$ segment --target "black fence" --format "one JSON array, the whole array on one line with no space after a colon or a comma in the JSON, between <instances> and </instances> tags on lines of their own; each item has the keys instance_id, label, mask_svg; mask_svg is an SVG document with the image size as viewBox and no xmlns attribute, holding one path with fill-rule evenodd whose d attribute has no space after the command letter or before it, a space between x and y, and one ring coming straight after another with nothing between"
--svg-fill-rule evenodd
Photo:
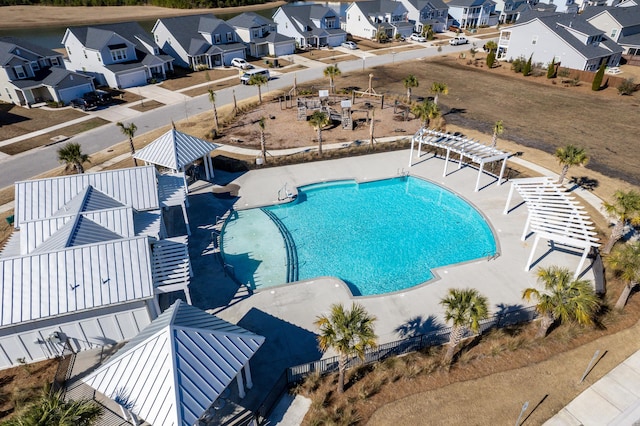
<instances>
[{"instance_id":1,"label":"black fence","mask_svg":"<svg viewBox=\"0 0 640 426\"><path fill-rule=\"evenodd\" d=\"M75 361L76 354L66 344L62 354L58 359L58 365L51 386L50 391L51 395L57 392L62 392L62 398L66 390L66 382L69 378Z\"/></svg>"}]
</instances>

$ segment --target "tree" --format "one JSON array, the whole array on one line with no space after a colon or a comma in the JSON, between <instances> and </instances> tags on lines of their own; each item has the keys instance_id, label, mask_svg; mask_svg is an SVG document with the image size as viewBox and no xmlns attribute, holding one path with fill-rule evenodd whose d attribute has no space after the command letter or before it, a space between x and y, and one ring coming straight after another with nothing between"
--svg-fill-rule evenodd
<instances>
[{"instance_id":1,"label":"tree","mask_svg":"<svg viewBox=\"0 0 640 426\"><path fill-rule=\"evenodd\" d=\"M249 86L250 85L256 85L258 89L259 102L261 105L262 101L261 86L267 84L269 79L265 76L261 74L252 74L248 81Z\"/></svg>"},{"instance_id":2,"label":"tree","mask_svg":"<svg viewBox=\"0 0 640 426\"><path fill-rule=\"evenodd\" d=\"M375 37L375 40L379 43L384 43L388 40L388 36L386 32L382 26L378 26Z\"/></svg>"},{"instance_id":3,"label":"tree","mask_svg":"<svg viewBox=\"0 0 640 426\"><path fill-rule=\"evenodd\" d=\"M612 203L604 202L603 206L606 213L614 218L614 225L610 237L602 251L605 254L609 254L615 243L623 237L625 228L628 225L636 226L640 224L640 193L633 190L625 191L618 190L614 194L614 200Z\"/></svg>"},{"instance_id":4,"label":"tree","mask_svg":"<svg viewBox=\"0 0 640 426\"><path fill-rule=\"evenodd\" d=\"M490 40L486 42L484 46L489 52L497 50L498 46L496 42L492 40Z\"/></svg>"},{"instance_id":5,"label":"tree","mask_svg":"<svg viewBox=\"0 0 640 426\"><path fill-rule=\"evenodd\" d=\"M585 149L570 144L566 146L557 148L554 155L562 167L561 173L557 182L558 184L562 184L570 167L573 166L582 166L587 164L589 159L588 155L586 153Z\"/></svg>"},{"instance_id":6,"label":"tree","mask_svg":"<svg viewBox=\"0 0 640 426\"><path fill-rule=\"evenodd\" d=\"M440 110L438 106L433 102L429 100L426 100L421 103L416 104L411 107L411 112L418 118L422 121L423 127L427 127L430 121L434 119L440 115Z\"/></svg>"},{"instance_id":7,"label":"tree","mask_svg":"<svg viewBox=\"0 0 640 426\"><path fill-rule=\"evenodd\" d=\"M494 50L490 50L488 54L487 53L486 61L487 67L491 69L494 65L496 60L496 54Z\"/></svg>"},{"instance_id":8,"label":"tree","mask_svg":"<svg viewBox=\"0 0 640 426\"><path fill-rule=\"evenodd\" d=\"M444 83L438 82L434 82L431 87L431 93L435 94L433 103L438 106L439 95L447 95L448 93L448 86Z\"/></svg>"},{"instance_id":9,"label":"tree","mask_svg":"<svg viewBox=\"0 0 640 426\"><path fill-rule=\"evenodd\" d=\"M329 116L325 113L321 111L314 111L309 120L310 125L317 131L318 147L318 152L321 157L322 155L322 128L329 124L330 120L329 121Z\"/></svg>"},{"instance_id":10,"label":"tree","mask_svg":"<svg viewBox=\"0 0 640 426\"><path fill-rule=\"evenodd\" d=\"M452 361L459 343L467 330L477 333L480 331L480 321L484 319L488 318L488 300L475 289L449 289L448 293L439 303L445 307L445 320L452 323L453 327L450 333L449 345L444 358L445 364L450 364Z\"/></svg>"},{"instance_id":11,"label":"tree","mask_svg":"<svg viewBox=\"0 0 640 426\"><path fill-rule=\"evenodd\" d=\"M334 81L335 77L341 75L341 72L337 65L330 65L324 69L324 76L329 78L330 86L331 93L335 93L335 88Z\"/></svg>"},{"instance_id":12,"label":"tree","mask_svg":"<svg viewBox=\"0 0 640 426\"><path fill-rule=\"evenodd\" d=\"M374 133L375 113L375 109L372 109L371 111L370 128L370 136L369 134L370 140L370 147L373 148L374 146Z\"/></svg>"},{"instance_id":13,"label":"tree","mask_svg":"<svg viewBox=\"0 0 640 426\"><path fill-rule=\"evenodd\" d=\"M266 122L265 117L261 117L258 121L258 125L260 130L260 138L261 154L263 161L264 164L266 164L266 147L265 128L265 124Z\"/></svg>"},{"instance_id":14,"label":"tree","mask_svg":"<svg viewBox=\"0 0 640 426\"><path fill-rule=\"evenodd\" d=\"M594 77L592 84L592 91L599 91L601 87L603 80L606 66L606 62L603 61L600 66Z\"/></svg>"},{"instance_id":15,"label":"tree","mask_svg":"<svg viewBox=\"0 0 640 426\"><path fill-rule=\"evenodd\" d=\"M403 79L403 84L405 88L407 91L407 103L411 103L411 97L412 89L413 87L417 87L419 86L419 82L417 78L412 74L409 75Z\"/></svg>"},{"instance_id":16,"label":"tree","mask_svg":"<svg viewBox=\"0 0 640 426\"><path fill-rule=\"evenodd\" d=\"M529 76L531 73L533 68L532 63L532 55L531 55L523 67L522 72L524 76Z\"/></svg>"},{"instance_id":17,"label":"tree","mask_svg":"<svg viewBox=\"0 0 640 426\"><path fill-rule=\"evenodd\" d=\"M599 301L589 281L573 278L571 272L566 268L552 266L547 268L540 268L537 273L538 280L544 287L543 291L533 288L526 288L523 292L523 299L527 301L535 300L536 304L536 309L542 316L539 329L536 335L537 338L545 337L550 327L558 320L562 322L574 321L582 325L593 325L593 318L599 307Z\"/></svg>"},{"instance_id":18,"label":"tree","mask_svg":"<svg viewBox=\"0 0 640 426\"><path fill-rule=\"evenodd\" d=\"M551 62L548 64L547 69L547 75L546 75L548 79L551 79L556 77L556 67L555 58L553 58Z\"/></svg>"},{"instance_id":19,"label":"tree","mask_svg":"<svg viewBox=\"0 0 640 426\"><path fill-rule=\"evenodd\" d=\"M626 304L631 292L640 281L640 242L636 242L625 245L614 251L611 255L606 257L606 261L608 265L614 272L614 273L625 281L625 285L615 305L615 309L622 310Z\"/></svg>"},{"instance_id":20,"label":"tree","mask_svg":"<svg viewBox=\"0 0 640 426\"><path fill-rule=\"evenodd\" d=\"M331 347L339 353L339 369L338 392L344 393L344 377L347 363L351 357L357 356L364 360L365 351L369 348L375 348L377 337L374 331L374 324L377 318L369 314L362 305L353 303L350 310L346 310L341 304L335 304L331 306L330 316L318 316L315 325L319 327L320 331L317 337L320 349L325 352Z\"/></svg>"},{"instance_id":21,"label":"tree","mask_svg":"<svg viewBox=\"0 0 640 426\"><path fill-rule=\"evenodd\" d=\"M21 414L3 423L3 425L10 426L88 426L96 424L97 420L102 416L102 407L92 400L84 399L76 401L72 400L65 401L60 392L50 393L48 389L44 389L39 399L25 408Z\"/></svg>"},{"instance_id":22,"label":"tree","mask_svg":"<svg viewBox=\"0 0 640 426\"><path fill-rule=\"evenodd\" d=\"M116 125L120 128L122 133L128 137L130 148L130 150L132 157L135 153L135 147L133 141L134 135L137 130L137 126L132 122L126 127L122 122L117 122ZM135 167L137 165L137 159L133 158Z\"/></svg>"},{"instance_id":23,"label":"tree","mask_svg":"<svg viewBox=\"0 0 640 426\"><path fill-rule=\"evenodd\" d=\"M209 100L212 105L213 113L214 117L214 121L216 133L219 131L219 124L217 111L216 104L216 93L212 89L208 89Z\"/></svg>"},{"instance_id":24,"label":"tree","mask_svg":"<svg viewBox=\"0 0 640 426\"><path fill-rule=\"evenodd\" d=\"M497 143L497 137L503 133L505 129L502 120L498 120L494 125L493 130L492 147L496 147Z\"/></svg>"},{"instance_id":25,"label":"tree","mask_svg":"<svg viewBox=\"0 0 640 426\"><path fill-rule=\"evenodd\" d=\"M57 150L58 157L58 161L65 164L67 170L74 168L78 174L84 173L83 163L91 161L88 155L82 153L80 144L71 142L70 142Z\"/></svg>"}]
</instances>

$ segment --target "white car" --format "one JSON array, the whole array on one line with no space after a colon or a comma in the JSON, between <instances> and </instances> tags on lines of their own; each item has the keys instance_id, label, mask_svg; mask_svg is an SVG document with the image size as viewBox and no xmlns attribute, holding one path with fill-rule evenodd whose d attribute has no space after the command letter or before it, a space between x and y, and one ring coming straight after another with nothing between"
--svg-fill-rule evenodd
<instances>
[{"instance_id":1,"label":"white car","mask_svg":"<svg viewBox=\"0 0 640 426\"><path fill-rule=\"evenodd\" d=\"M410 37L411 40L419 42L425 42L426 40L427 39L423 36L419 34L415 33L412 33Z\"/></svg>"},{"instance_id":2,"label":"white car","mask_svg":"<svg viewBox=\"0 0 640 426\"><path fill-rule=\"evenodd\" d=\"M351 41L346 41L341 44L342 47L352 50L354 50L358 49L358 48L357 44Z\"/></svg>"},{"instance_id":3,"label":"white car","mask_svg":"<svg viewBox=\"0 0 640 426\"><path fill-rule=\"evenodd\" d=\"M469 42L467 38L463 36L457 36L449 40L449 44L452 45L459 45L466 44Z\"/></svg>"},{"instance_id":4,"label":"white car","mask_svg":"<svg viewBox=\"0 0 640 426\"><path fill-rule=\"evenodd\" d=\"M231 62L231 65L235 67L243 69L248 69L253 67L244 59L242 58L233 58Z\"/></svg>"}]
</instances>

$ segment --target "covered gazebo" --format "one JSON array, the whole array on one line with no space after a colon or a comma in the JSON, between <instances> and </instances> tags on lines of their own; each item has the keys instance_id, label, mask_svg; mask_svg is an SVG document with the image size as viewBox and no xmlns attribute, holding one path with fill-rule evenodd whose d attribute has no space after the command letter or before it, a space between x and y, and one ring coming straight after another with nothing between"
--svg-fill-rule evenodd
<instances>
[{"instance_id":1,"label":"covered gazebo","mask_svg":"<svg viewBox=\"0 0 640 426\"><path fill-rule=\"evenodd\" d=\"M203 160L204 167L207 181L214 176L213 169L213 165L210 153L219 146L206 141L184 133L173 128L133 155L134 158L143 161L147 164L152 164L164 167L175 172L184 172L187 167L199 159Z\"/></svg>"}]
</instances>

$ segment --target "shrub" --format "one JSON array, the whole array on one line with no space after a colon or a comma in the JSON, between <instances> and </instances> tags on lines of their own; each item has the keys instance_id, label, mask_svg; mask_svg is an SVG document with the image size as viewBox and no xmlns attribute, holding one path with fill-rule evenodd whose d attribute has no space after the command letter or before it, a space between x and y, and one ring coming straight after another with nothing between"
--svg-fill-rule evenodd
<instances>
[{"instance_id":1,"label":"shrub","mask_svg":"<svg viewBox=\"0 0 640 426\"><path fill-rule=\"evenodd\" d=\"M491 50L487 56L486 61L486 63L489 68L493 68L493 67L495 63L496 55L494 50Z\"/></svg>"},{"instance_id":2,"label":"shrub","mask_svg":"<svg viewBox=\"0 0 640 426\"><path fill-rule=\"evenodd\" d=\"M605 68L606 64L607 63L603 62L596 73L594 79L592 83L592 90L595 91L599 91L601 87L604 76Z\"/></svg>"},{"instance_id":3,"label":"shrub","mask_svg":"<svg viewBox=\"0 0 640 426\"><path fill-rule=\"evenodd\" d=\"M547 67L547 73L546 75L548 79L551 79L556 77L556 72L555 59L554 57Z\"/></svg>"},{"instance_id":4,"label":"shrub","mask_svg":"<svg viewBox=\"0 0 640 426\"><path fill-rule=\"evenodd\" d=\"M622 95L630 95L637 90L637 86L634 82L634 78L629 78L627 79L626 79L619 85L617 89L619 94Z\"/></svg>"},{"instance_id":5,"label":"shrub","mask_svg":"<svg viewBox=\"0 0 640 426\"><path fill-rule=\"evenodd\" d=\"M524 65L522 70L522 74L525 76L529 76L531 73L533 68L532 65L532 55L531 55Z\"/></svg>"},{"instance_id":6,"label":"shrub","mask_svg":"<svg viewBox=\"0 0 640 426\"><path fill-rule=\"evenodd\" d=\"M525 65L526 65L526 60L522 56L511 61L511 69L516 73L522 73Z\"/></svg>"},{"instance_id":7,"label":"shrub","mask_svg":"<svg viewBox=\"0 0 640 426\"><path fill-rule=\"evenodd\" d=\"M570 73L571 72L567 69L560 69L557 73L558 76L565 78L565 77L569 77Z\"/></svg>"}]
</instances>

